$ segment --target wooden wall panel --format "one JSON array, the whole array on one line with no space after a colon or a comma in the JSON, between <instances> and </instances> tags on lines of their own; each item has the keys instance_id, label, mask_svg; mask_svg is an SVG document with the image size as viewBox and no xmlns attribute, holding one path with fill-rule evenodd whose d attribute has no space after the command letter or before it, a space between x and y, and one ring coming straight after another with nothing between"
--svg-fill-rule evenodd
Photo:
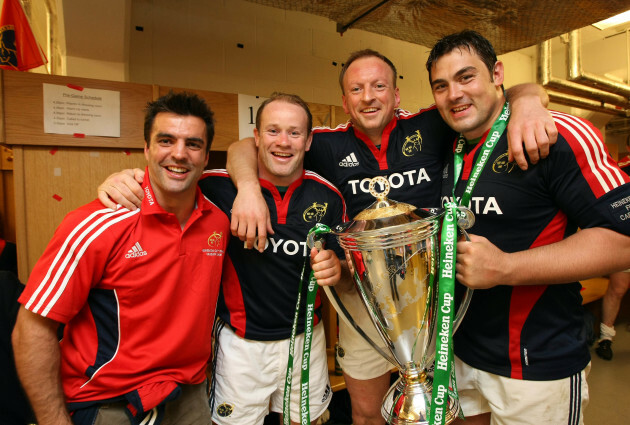
<instances>
[{"instance_id":1,"label":"wooden wall panel","mask_svg":"<svg viewBox=\"0 0 630 425\"><path fill-rule=\"evenodd\" d=\"M147 102L152 99L152 86L148 85L80 78L58 76L12 71L2 71L3 85L5 142L10 145L82 146L97 146L107 148L143 148L143 110ZM121 138L110 137L88 136L84 138L76 138L71 135L52 134L44 133L43 126L43 83L63 85L71 84L88 88L119 91L120 95L121 120L120 124Z\"/></svg>"},{"instance_id":2,"label":"wooden wall panel","mask_svg":"<svg viewBox=\"0 0 630 425\"><path fill-rule=\"evenodd\" d=\"M341 124L343 124L347 122L350 118L350 116L345 113L343 107L339 106L333 106L332 127L335 127Z\"/></svg>"},{"instance_id":3,"label":"wooden wall panel","mask_svg":"<svg viewBox=\"0 0 630 425\"><path fill-rule=\"evenodd\" d=\"M16 239L15 206L15 195L13 179L13 152L7 146L0 146L0 237L15 243Z\"/></svg>"},{"instance_id":4,"label":"wooden wall panel","mask_svg":"<svg viewBox=\"0 0 630 425\"><path fill-rule=\"evenodd\" d=\"M98 185L110 174L125 168L144 168L146 163L143 150L101 149L72 148L66 147L55 149L49 147L28 146L16 148L16 160L15 167L16 189L20 188L25 192L16 206L18 213L18 227L22 232L18 234L18 251L21 255L19 267L20 278L25 282L32 268L52 236L55 230L67 213L96 198Z\"/></svg>"},{"instance_id":5,"label":"wooden wall panel","mask_svg":"<svg viewBox=\"0 0 630 425\"><path fill-rule=\"evenodd\" d=\"M215 135L210 149L217 151L227 151L228 146L233 142L239 140L238 127L238 95L229 93L212 92L208 91L166 87L161 86L159 89L159 97L165 94L172 90L175 92L185 91L194 93L205 99L211 109L214 113L215 123Z\"/></svg>"},{"instance_id":6,"label":"wooden wall panel","mask_svg":"<svg viewBox=\"0 0 630 425\"><path fill-rule=\"evenodd\" d=\"M329 127L331 126L332 112L332 106L328 105L313 103L307 103L313 117L313 126L315 127L320 126Z\"/></svg>"}]
</instances>

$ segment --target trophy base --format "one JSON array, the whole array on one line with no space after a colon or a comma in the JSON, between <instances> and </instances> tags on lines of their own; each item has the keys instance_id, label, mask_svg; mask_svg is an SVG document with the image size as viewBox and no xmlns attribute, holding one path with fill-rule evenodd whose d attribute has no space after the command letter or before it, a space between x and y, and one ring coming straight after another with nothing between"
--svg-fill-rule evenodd
<instances>
[{"instance_id":1,"label":"trophy base","mask_svg":"<svg viewBox=\"0 0 630 425\"><path fill-rule=\"evenodd\" d=\"M394 383L385 396L382 408L382 414L388 424L393 425L429 425L429 410L432 400L432 378L428 377L424 371L418 373L416 369L401 371L401 377ZM446 401L446 406L442 407L445 424L450 424L456 419L460 409L459 401L445 393Z\"/></svg>"}]
</instances>

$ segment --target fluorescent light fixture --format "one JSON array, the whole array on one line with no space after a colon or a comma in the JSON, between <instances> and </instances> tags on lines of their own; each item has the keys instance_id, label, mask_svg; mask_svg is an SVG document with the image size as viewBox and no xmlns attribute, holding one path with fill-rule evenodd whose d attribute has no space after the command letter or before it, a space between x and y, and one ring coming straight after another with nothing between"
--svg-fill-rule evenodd
<instances>
[{"instance_id":1,"label":"fluorescent light fixture","mask_svg":"<svg viewBox=\"0 0 630 425\"><path fill-rule=\"evenodd\" d=\"M592 25L598 29L602 30L616 26L630 21L630 10L622 13L601 21L593 24Z\"/></svg>"}]
</instances>

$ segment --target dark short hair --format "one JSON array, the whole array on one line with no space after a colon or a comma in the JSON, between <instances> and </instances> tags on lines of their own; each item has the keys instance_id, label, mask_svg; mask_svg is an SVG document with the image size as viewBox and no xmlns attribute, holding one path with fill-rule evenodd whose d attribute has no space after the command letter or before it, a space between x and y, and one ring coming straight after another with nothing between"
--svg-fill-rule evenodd
<instances>
[{"instance_id":1,"label":"dark short hair","mask_svg":"<svg viewBox=\"0 0 630 425\"><path fill-rule=\"evenodd\" d=\"M148 102L145 110L144 133L145 140L148 146L150 141L152 127L157 113L172 113L183 116L192 116L197 117L204 121L206 128L206 136L207 142L206 151L209 152L214 135L214 114L206 103L204 99L193 93L185 92L174 93L173 90L154 101Z\"/></svg>"},{"instance_id":2,"label":"dark short hair","mask_svg":"<svg viewBox=\"0 0 630 425\"><path fill-rule=\"evenodd\" d=\"M478 32L470 30L464 30L464 31L446 36L436 42L431 51L426 62L426 67L429 74L429 80L432 81L431 72L431 68L440 57L449 53L457 48L466 48L472 53L476 53L484 63L490 72L491 79L493 79L494 66L498 60L492 44Z\"/></svg>"},{"instance_id":3,"label":"dark short hair","mask_svg":"<svg viewBox=\"0 0 630 425\"><path fill-rule=\"evenodd\" d=\"M378 52L374 50L370 49L365 49L352 52L344 64L341 70L339 77L339 83L343 94L345 94L344 90L343 81L346 72L349 66L355 61L362 58L369 57L375 57L385 62L391 69L393 73L393 80L394 88L396 88L397 71L394 65L390 59Z\"/></svg>"},{"instance_id":4,"label":"dark short hair","mask_svg":"<svg viewBox=\"0 0 630 425\"><path fill-rule=\"evenodd\" d=\"M313 120L311 112L306 102L299 96L294 94L290 94L279 92L273 92L269 98L262 102L258 109L256 116L256 128L260 131L262 113L266 106L275 101L282 101L299 106L304 110L307 116L307 136L311 133L312 125Z\"/></svg>"}]
</instances>

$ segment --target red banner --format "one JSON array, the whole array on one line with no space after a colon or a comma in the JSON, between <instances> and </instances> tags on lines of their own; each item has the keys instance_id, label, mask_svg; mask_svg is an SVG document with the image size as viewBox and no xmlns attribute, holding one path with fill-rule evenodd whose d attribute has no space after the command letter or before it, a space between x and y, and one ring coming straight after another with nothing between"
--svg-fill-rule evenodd
<instances>
[{"instance_id":1,"label":"red banner","mask_svg":"<svg viewBox=\"0 0 630 425\"><path fill-rule=\"evenodd\" d=\"M47 63L47 59L41 50L33 34L28 21L19 0L4 0L0 20L0 69L17 70L23 71L43 65Z\"/></svg>"}]
</instances>

